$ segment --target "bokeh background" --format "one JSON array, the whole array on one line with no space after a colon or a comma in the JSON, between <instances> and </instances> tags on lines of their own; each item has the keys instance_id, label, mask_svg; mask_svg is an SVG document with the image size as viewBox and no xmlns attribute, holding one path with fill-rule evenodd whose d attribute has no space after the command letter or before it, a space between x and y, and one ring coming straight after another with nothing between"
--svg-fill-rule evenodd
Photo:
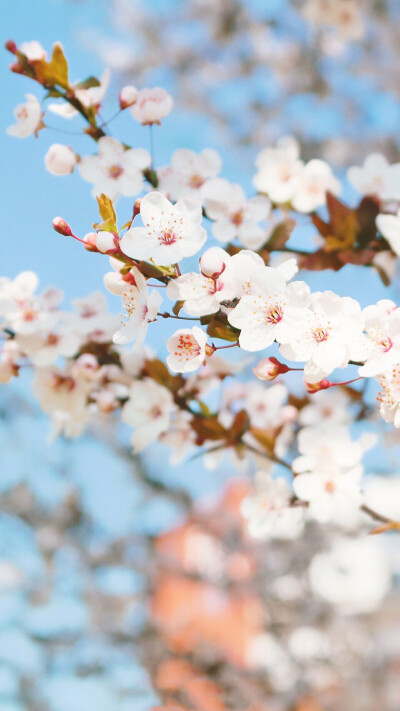
<instances>
[{"instance_id":1,"label":"bokeh background","mask_svg":"<svg viewBox=\"0 0 400 711\"><path fill-rule=\"evenodd\" d=\"M399 540L391 537L366 549L366 566L383 559L393 583L366 615L354 603L346 617L340 604L323 602L310 591L309 568L319 550L331 544L330 535L310 530L303 542L254 547L242 533L237 507L242 483L221 494L233 471L228 463L211 473L197 460L170 467L158 446L140 462L129 456L128 431L94 432L78 442L48 441L49 425L29 395L28 372L13 387L2 388L0 406L0 708L4 711L148 711L182 684L182 704L194 710L348 711L397 711L400 705L400 606L395 584L400 572ZM288 132L299 137L305 158L325 156L343 180L343 196L355 200L344 171L375 149L398 161L400 113L398 35L400 6L395 2L353 2L357 12L351 23L320 22L319 5L327 18L329 4L283 0L156 0L144 4L131 0L2 0L3 40L39 40L47 50L56 39L63 43L72 78L81 79L110 67L113 78L101 111L106 119L116 111L119 89L126 83L142 86L163 85L175 97L175 110L155 132L156 164L167 165L175 148L217 148L223 157L223 176L240 183L251 193L251 179L256 152ZM1 275L13 276L26 268L36 271L43 287L51 282L64 289L66 301L102 288L104 262L53 232L51 222L57 214L68 220L77 234L86 234L97 219L97 205L78 175L57 179L44 170L43 157L51 142L71 143L82 155L92 150L89 138L58 133L57 128L75 129L80 119L67 123L48 114L49 129L40 133L39 139L13 140L5 132L14 108L28 91L40 95L27 79L8 72L9 56L4 49L0 70L3 101L0 132L2 212ZM385 289L376 273L361 273L349 265L340 272L304 275L312 288L330 288L367 304L378 298L398 298L398 282ZM158 632L178 610L184 611L183 667ZM149 147L149 132L123 114L111 125L113 134L135 146ZM263 647L253 651L261 669L255 672L242 650L260 630L266 630ZM383 469L387 456L380 447L369 460L377 472ZM294 238L307 248L313 231L304 223ZM167 323L150 340L161 351ZM207 496L207 508L193 511L191 500ZM129 213L130 200L120 199L117 211ZM109 297L110 308L118 312L119 302ZM192 666L203 671L200 686ZM214 637L203 631L217 626ZM348 595L363 596L356 587ZM389 456L396 462L396 447Z\"/></svg>"}]
</instances>

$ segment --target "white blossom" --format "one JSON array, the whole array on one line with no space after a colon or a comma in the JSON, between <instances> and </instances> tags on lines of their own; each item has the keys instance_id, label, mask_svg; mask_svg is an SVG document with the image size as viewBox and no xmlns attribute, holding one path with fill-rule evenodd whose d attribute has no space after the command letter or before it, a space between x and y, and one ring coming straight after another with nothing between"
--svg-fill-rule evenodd
<instances>
[{"instance_id":1,"label":"white blossom","mask_svg":"<svg viewBox=\"0 0 400 711\"><path fill-rule=\"evenodd\" d=\"M195 326L191 329L182 329L178 330L171 336L167 342L167 349L170 355L166 358L168 367L175 372L190 372L199 368L204 361L206 356L205 349L207 341L207 334L200 328Z\"/></svg>"},{"instance_id":2,"label":"white blossom","mask_svg":"<svg viewBox=\"0 0 400 711\"><path fill-rule=\"evenodd\" d=\"M389 214L381 214L376 217L376 224L378 229L389 244L394 253L398 256L400 256L400 208L396 214L397 215Z\"/></svg>"},{"instance_id":3,"label":"white blossom","mask_svg":"<svg viewBox=\"0 0 400 711\"><path fill-rule=\"evenodd\" d=\"M86 156L81 159L78 165L78 169L82 178L88 182L93 183L92 193L94 197L104 192L113 202L121 195L126 196L135 196L141 192L144 184L142 171L150 166L151 160L149 153L141 148L125 150L124 145L112 137L104 136L98 140L99 151L97 155Z\"/></svg>"},{"instance_id":4,"label":"white blossom","mask_svg":"<svg viewBox=\"0 0 400 711\"><path fill-rule=\"evenodd\" d=\"M20 52L24 54L27 58L29 62L33 62L37 61L46 60L47 54L45 50L40 43L36 39L31 41L27 41L22 43L19 48Z\"/></svg>"},{"instance_id":5,"label":"white blossom","mask_svg":"<svg viewBox=\"0 0 400 711\"><path fill-rule=\"evenodd\" d=\"M291 201L296 191L299 187L304 165L303 161L299 160L300 150L298 142L293 137L289 136L278 140L276 147L269 147L262 150L257 157L256 164L258 171L253 180L255 186L259 192L267 194L273 202L278 204L287 203Z\"/></svg>"},{"instance_id":6,"label":"white blossom","mask_svg":"<svg viewBox=\"0 0 400 711\"><path fill-rule=\"evenodd\" d=\"M241 513L247 520L248 529L251 537L265 539L270 538L293 539L300 535L304 524L304 512L301 507L289 507L292 494L286 481L282 476L274 479L266 472L257 472L256 477L256 491L243 500L241 506Z\"/></svg>"},{"instance_id":7,"label":"white blossom","mask_svg":"<svg viewBox=\"0 0 400 711\"><path fill-rule=\"evenodd\" d=\"M208 179L213 178L219 173L222 161L218 152L212 149L205 149L198 154L188 149L178 149L173 153L170 167L159 169L157 173L159 181L158 186L159 190L167 195L171 199L175 201L183 197L193 196L198 198L203 202L207 189L207 183Z\"/></svg>"},{"instance_id":8,"label":"white blossom","mask_svg":"<svg viewBox=\"0 0 400 711\"><path fill-rule=\"evenodd\" d=\"M129 399L122 408L121 419L127 424L135 427L131 440L135 451L139 452L157 439L160 435L168 430L170 423L170 417L175 408L171 393L167 389L148 378L141 381L135 381L132 385L129 392Z\"/></svg>"},{"instance_id":9,"label":"white blossom","mask_svg":"<svg viewBox=\"0 0 400 711\"><path fill-rule=\"evenodd\" d=\"M400 310L392 300L380 300L377 304L366 307L362 313L364 321L364 331L357 359L366 361L359 369L360 375L367 377L376 376L389 370L392 366L400 364Z\"/></svg>"},{"instance_id":10,"label":"white blossom","mask_svg":"<svg viewBox=\"0 0 400 711\"><path fill-rule=\"evenodd\" d=\"M17 122L7 128L7 133L12 136L20 138L25 138L34 133L36 137L39 129L43 127L42 120L42 112L40 104L34 95L30 94L26 94L26 102L17 106L13 112Z\"/></svg>"},{"instance_id":11,"label":"white blossom","mask_svg":"<svg viewBox=\"0 0 400 711\"><path fill-rule=\"evenodd\" d=\"M147 194L141 201L139 210L145 227L131 227L122 237L120 245L123 252L128 256L134 259L151 259L159 265L169 265L179 262L182 258L194 255L202 246L206 239L206 232L201 224L202 220L201 204L194 198L183 198L174 205L167 200L161 193L155 191Z\"/></svg>"},{"instance_id":12,"label":"white blossom","mask_svg":"<svg viewBox=\"0 0 400 711\"><path fill-rule=\"evenodd\" d=\"M383 154L373 153L367 156L362 167L354 166L350 167L347 174L348 179L357 191L364 195L375 195L384 200L396 200L400 198L400 190L399 186L400 176L400 163L390 165Z\"/></svg>"},{"instance_id":13,"label":"white blossom","mask_svg":"<svg viewBox=\"0 0 400 711\"><path fill-rule=\"evenodd\" d=\"M86 89L79 87L79 82L74 85L74 96L87 108L92 108L96 109L100 106L109 84L110 78L110 73L109 69L105 69L101 78L98 86L94 86ZM48 109L52 112L66 119L71 119L79 114L78 110L73 107L70 103L63 101L63 103L52 103L48 105Z\"/></svg>"},{"instance_id":14,"label":"white blossom","mask_svg":"<svg viewBox=\"0 0 400 711\"><path fill-rule=\"evenodd\" d=\"M169 114L173 107L173 99L164 89L157 87L150 89L146 88L139 91L138 95L135 102L130 109L133 117L143 125L150 125L155 123L159 124L161 120Z\"/></svg>"},{"instance_id":15,"label":"white blossom","mask_svg":"<svg viewBox=\"0 0 400 711\"><path fill-rule=\"evenodd\" d=\"M267 267L263 266L256 270L253 276L251 286L251 293L242 296L239 303L228 315L229 322L235 327L241 330L239 341L241 347L249 351L257 351L269 347L275 340L281 343L285 343L291 340L294 327L308 305L310 297L309 289L304 282L294 282L287 285L285 277L278 268Z\"/></svg>"},{"instance_id":16,"label":"white blossom","mask_svg":"<svg viewBox=\"0 0 400 711\"><path fill-rule=\"evenodd\" d=\"M60 144L52 144L46 153L44 161L46 169L51 173L55 175L65 175L72 173L77 160L75 153L70 147Z\"/></svg>"},{"instance_id":17,"label":"white blossom","mask_svg":"<svg viewBox=\"0 0 400 711\"><path fill-rule=\"evenodd\" d=\"M333 174L329 165L324 161L317 159L313 159L306 164L302 172L299 186L296 191L292 200L292 207L302 213L308 213L325 204L326 200L326 192L330 192L337 195L340 191L340 184Z\"/></svg>"},{"instance_id":18,"label":"white blossom","mask_svg":"<svg viewBox=\"0 0 400 711\"><path fill-rule=\"evenodd\" d=\"M238 237L241 243L247 248L257 249L268 239L268 233L266 229L260 226L259 222L268 218L271 210L271 204L265 196L258 196L248 199L240 185L231 183L223 178L215 178L208 181L205 190L205 210L208 217L213 220L212 233L218 241L226 243Z\"/></svg>"},{"instance_id":19,"label":"white blossom","mask_svg":"<svg viewBox=\"0 0 400 711\"><path fill-rule=\"evenodd\" d=\"M135 348L142 344L146 335L148 324L156 319L157 315L162 299L161 295L155 290L148 292L146 281L142 274L135 267L131 270L135 283L127 286L122 295L122 303L127 315L126 320L114 335L113 338L114 343L123 344L135 340Z\"/></svg>"},{"instance_id":20,"label":"white blossom","mask_svg":"<svg viewBox=\"0 0 400 711\"><path fill-rule=\"evenodd\" d=\"M363 324L360 305L353 299L349 297L340 297L330 291L312 293L309 308L298 314L297 323L293 325L291 335L287 342L280 346L280 350L286 359L297 361L306 361L304 376L307 382L317 382L327 376L336 368L344 368L352 358L353 351L360 338Z\"/></svg>"}]
</instances>

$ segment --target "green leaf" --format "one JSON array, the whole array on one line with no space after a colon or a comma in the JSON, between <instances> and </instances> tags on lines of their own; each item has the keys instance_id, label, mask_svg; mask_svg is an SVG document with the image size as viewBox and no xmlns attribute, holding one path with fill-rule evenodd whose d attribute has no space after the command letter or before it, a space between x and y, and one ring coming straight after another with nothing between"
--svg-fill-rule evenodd
<instances>
[{"instance_id":1,"label":"green leaf","mask_svg":"<svg viewBox=\"0 0 400 711\"><path fill-rule=\"evenodd\" d=\"M215 318L208 324L207 331L208 335L212 338L219 338L219 339L231 342L237 342L240 331L236 329L226 322L220 321Z\"/></svg>"},{"instance_id":2,"label":"green leaf","mask_svg":"<svg viewBox=\"0 0 400 711\"><path fill-rule=\"evenodd\" d=\"M69 89L68 74L68 64L64 54L61 44L57 42L54 44L52 56L49 63L45 60L41 60L35 63L35 68L36 76L48 85L58 85L65 89Z\"/></svg>"},{"instance_id":3,"label":"green leaf","mask_svg":"<svg viewBox=\"0 0 400 711\"><path fill-rule=\"evenodd\" d=\"M74 88L81 89L89 89L94 87L98 87L100 86L100 82L97 78L93 76L89 76L88 78L75 84L74 83Z\"/></svg>"},{"instance_id":4,"label":"green leaf","mask_svg":"<svg viewBox=\"0 0 400 711\"><path fill-rule=\"evenodd\" d=\"M94 223L94 228L98 230L104 231L108 231L118 233L116 221L117 221L116 214L114 209L113 204L109 197L102 193L101 195L96 197L98 203L100 216L102 217L103 221L102 223Z\"/></svg>"}]
</instances>

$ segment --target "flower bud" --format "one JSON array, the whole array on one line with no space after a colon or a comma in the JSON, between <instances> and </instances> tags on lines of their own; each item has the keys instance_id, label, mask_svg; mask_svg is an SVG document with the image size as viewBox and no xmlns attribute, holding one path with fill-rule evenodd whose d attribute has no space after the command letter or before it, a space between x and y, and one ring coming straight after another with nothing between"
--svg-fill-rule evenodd
<instances>
[{"instance_id":1,"label":"flower bud","mask_svg":"<svg viewBox=\"0 0 400 711\"><path fill-rule=\"evenodd\" d=\"M305 381L305 385L306 389L309 394L313 394L320 391L320 390L324 390L329 388L334 384L330 381L326 379L323 379L315 383L310 383Z\"/></svg>"},{"instance_id":2,"label":"flower bud","mask_svg":"<svg viewBox=\"0 0 400 711\"><path fill-rule=\"evenodd\" d=\"M229 257L228 253L220 247L211 247L203 254L199 261L201 274L207 278L216 279L222 274L226 267L226 262L228 261Z\"/></svg>"},{"instance_id":3,"label":"flower bud","mask_svg":"<svg viewBox=\"0 0 400 711\"><path fill-rule=\"evenodd\" d=\"M131 85L127 85L122 88L119 95L119 102L121 110L123 110L131 106L136 102L138 95L138 91L135 87Z\"/></svg>"},{"instance_id":4,"label":"flower bud","mask_svg":"<svg viewBox=\"0 0 400 711\"><path fill-rule=\"evenodd\" d=\"M269 381L273 380L281 374L288 372L290 368L284 364L280 362L274 357L262 359L254 369L253 367L253 372L257 378L263 381Z\"/></svg>"},{"instance_id":5,"label":"flower bud","mask_svg":"<svg viewBox=\"0 0 400 711\"><path fill-rule=\"evenodd\" d=\"M12 40L8 40L5 44L5 48L12 53L15 54L18 52L16 43Z\"/></svg>"},{"instance_id":6,"label":"flower bud","mask_svg":"<svg viewBox=\"0 0 400 711\"><path fill-rule=\"evenodd\" d=\"M97 250L96 242L97 238L97 233L93 232L86 234L84 238L85 248L88 251L96 252Z\"/></svg>"},{"instance_id":7,"label":"flower bud","mask_svg":"<svg viewBox=\"0 0 400 711\"><path fill-rule=\"evenodd\" d=\"M97 250L103 253L107 253L115 250L117 245L116 244L116 239L113 233L106 231L99 231L96 236L96 244Z\"/></svg>"},{"instance_id":8,"label":"flower bud","mask_svg":"<svg viewBox=\"0 0 400 711\"><path fill-rule=\"evenodd\" d=\"M72 235L72 231L70 227L66 221L62 218L58 216L58 217L54 218L52 224L55 231L65 236L70 236Z\"/></svg>"},{"instance_id":9,"label":"flower bud","mask_svg":"<svg viewBox=\"0 0 400 711\"><path fill-rule=\"evenodd\" d=\"M62 176L73 172L74 167L76 163L76 157L74 152L70 147L58 144L51 145L46 154L44 160L46 169L54 175Z\"/></svg>"}]
</instances>

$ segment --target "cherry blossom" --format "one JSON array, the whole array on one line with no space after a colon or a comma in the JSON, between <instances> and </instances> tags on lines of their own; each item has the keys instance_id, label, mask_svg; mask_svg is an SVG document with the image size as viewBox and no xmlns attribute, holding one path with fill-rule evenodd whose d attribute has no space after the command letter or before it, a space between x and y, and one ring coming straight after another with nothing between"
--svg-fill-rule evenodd
<instances>
[{"instance_id":1,"label":"cherry blossom","mask_svg":"<svg viewBox=\"0 0 400 711\"><path fill-rule=\"evenodd\" d=\"M378 215L376 222L378 229L388 242L395 255L400 256L400 208L396 214L397 215L389 214L382 214Z\"/></svg>"},{"instance_id":2,"label":"cherry blossom","mask_svg":"<svg viewBox=\"0 0 400 711\"><path fill-rule=\"evenodd\" d=\"M122 295L122 302L127 314L126 320L117 332L113 336L114 343L123 344L135 340L135 347L140 346L143 342L146 335L148 324L152 321L156 320L158 310L162 301L162 296L155 289L148 294L146 281L138 269L132 268L131 273L134 279L134 284L127 286Z\"/></svg>"},{"instance_id":3,"label":"cherry blossom","mask_svg":"<svg viewBox=\"0 0 400 711\"><path fill-rule=\"evenodd\" d=\"M32 272L21 272L13 281L7 280L0 285L0 313L5 319L9 327L17 334L33 334L41 330L51 329L56 325L60 318L57 307L62 299L62 292L54 288L49 288L40 296L35 294L38 284L38 277Z\"/></svg>"},{"instance_id":4,"label":"cherry blossom","mask_svg":"<svg viewBox=\"0 0 400 711\"><path fill-rule=\"evenodd\" d=\"M280 269L263 266L256 270L253 276L251 286L251 293L243 295L238 305L228 315L229 322L235 327L241 330L239 341L241 347L249 351L257 351L268 347L276 340L280 343L286 343L290 341L293 335L293 329L309 303L310 293L307 285L303 282L294 282L288 285Z\"/></svg>"},{"instance_id":5,"label":"cherry blossom","mask_svg":"<svg viewBox=\"0 0 400 711\"><path fill-rule=\"evenodd\" d=\"M37 137L38 131L43 128L41 107L36 97L31 94L26 94L26 102L17 106L14 111L14 115L16 119L17 123L8 127L7 132L9 135L20 138L25 138L33 134Z\"/></svg>"},{"instance_id":6,"label":"cherry blossom","mask_svg":"<svg viewBox=\"0 0 400 711\"><path fill-rule=\"evenodd\" d=\"M52 144L46 153L44 161L46 169L51 173L55 175L66 175L73 172L74 167L77 161L77 158L74 152L70 147L59 144Z\"/></svg>"},{"instance_id":7,"label":"cherry blossom","mask_svg":"<svg viewBox=\"0 0 400 711\"><path fill-rule=\"evenodd\" d=\"M369 377L378 375L389 370L392 366L400 363L400 311L392 300L381 300L375 305L366 307L363 312L365 335L360 344L359 360L365 360L364 365L359 368L360 375Z\"/></svg>"},{"instance_id":8,"label":"cherry blossom","mask_svg":"<svg viewBox=\"0 0 400 711\"><path fill-rule=\"evenodd\" d=\"M87 108L92 108L97 109L100 105L103 98L107 90L110 80L110 73L109 69L105 69L101 78L99 85L88 88L87 89L79 87L79 81L74 87L74 93L76 98ZM48 109L52 112L64 118L70 119L80 114L70 103L65 102L61 104L57 103L52 103L48 105Z\"/></svg>"},{"instance_id":9,"label":"cherry blossom","mask_svg":"<svg viewBox=\"0 0 400 711\"><path fill-rule=\"evenodd\" d=\"M400 178L400 163L390 165L383 154L373 153L367 156L362 167L354 166L350 167L347 174L348 179L358 192L364 195L375 195L384 200L396 200L400 198L400 190L398 186Z\"/></svg>"},{"instance_id":10,"label":"cherry blossom","mask_svg":"<svg viewBox=\"0 0 400 711\"><path fill-rule=\"evenodd\" d=\"M312 293L308 309L299 314L297 324L294 324L290 338L280 348L281 353L289 360L300 361L306 361L304 375L307 382L316 383L329 374L336 368L344 368L352 358L360 339L363 325L360 304L349 297L340 297L330 291Z\"/></svg>"},{"instance_id":11,"label":"cherry blossom","mask_svg":"<svg viewBox=\"0 0 400 711\"><path fill-rule=\"evenodd\" d=\"M141 201L139 210L145 227L131 227L124 235L121 240L121 249L128 256L135 259L151 259L159 265L170 265L179 261L184 257L192 256L199 251L206 239L206 230L201 226L202 216L200 202L194 198L183 198L174 205L167 200L161 193L155 191L147 194Z\"/></svg>"},{"instance_id":12,"label":"cherry blossom","mask_svg":"<svg viewBox=\"0 0 400 711\"><path fill-rule=\"evenodd\" d=\"M259 472L255 474L256 488L255 493L245 498L241 505L241 513L247 520L247 524L250 535L256 538L266 539L272 537L284 539L292 539L300 535L304 524L304 512L301 507L289 507L292 494L286 481L283 477L273 479L268 472Z\"/></svg>"},{"instance_id":13,"label":"cherry blossom","mask_svg":"<svg viewBox=\"0 0 400 711\"><path fill-rule=\"evenodd\" d=\"M161 120L169 114L173 107L173 99L164 89L157 87L150 89L146 88L139 91L138 95L135 102L130 109L133 117L143 125L150 125L155 123L159 124Z\"/></svg>"},{"instance_id":14,"label":"cherry blossom","mask_svg":"<svg viewBox=\"0 0 400 711\"><path fill-rule=\"evenodd\" d=\"M84 380L75 378L67 371L53 366L48 368L42 367L37 369L33 382L33 391L40 403L42 410L51 415L55 428L55 433L63 432L69 437L76 437L80 435L84 427L90 418L90 412L87 406L87 399L88 385Z\"/></svg>"},{"instance_id":15,"label":"cherry blossom","mask_svg":"<svg viewBox=\"0 0 400 711\"><path fill-rule=\"evenodd\" d=\"M178 330L171 336L167 342L167 349L170 355L167 358L167 364L172 371L177 372L190 372L199 368L205 360L206 354L207 334L200 328L195 326L191 329L182 329Z\"/></svg>"},{"instance_id":16,"label":"cherry blossom","mask_svg":"<svg viewBox=\"0 0 400 711\"><path fill-rule=\"evenodd\" d=\"M400 428L400 364L392 367L393 368L379 376L378 380L381 387L378 397L379 406L379 410L385 422L392 423L396 428Z\"/></svg>"},{"instance_id":17,"label":"cherry blossom","mask_svg":"<svg viewBox=\"0 0 400 711\"><path fill-rule=\"evenodd\" d=\"M310 515L321 522L333 520L353 524L361 501L360 481L364 470L360 464L364 451L374 444L374 438L367 435L356 442L351 440L346 426L322 424L314 427L306 427L300 431L297 442L301 455L294 460L292 466L296 475L293 484L293 489L298 498L308 502Z\"/></svg>"},{"instance_id":18,"label":"cherry blossom","mask_svg":"<svg viewBox=\"0 0 400 711\"><path fill-rule=\"evenodd\" d=\"M119 320L117 316L107 312L106 301L105 296L100 292L95 292L82 299L74 299L71 304L76 308L76 313L72 313L67 321L72 324L75 330L93 342L102 343L110 342L119 324Z\"/></svg>"},{"instance_id":19,"label":"cherry blossom","mask_svg":"<svg viewBox=\"0 0 400 711\"><path fill-rule=\"evenodd\" d=\"M94 196L104 193L113 201L117 200L120 195L129 196L134 196L140 193L144 186L142 171L150 165L151 161L149 153L141 148L125 150L124 145L114 138L106 136L99 139L98 143L99 151L97 155L82 157L78 165L78 169L82 178L88 182L93 183L92 194Z\"/></svg>"},{"instance_id":20,"label":"cherry blossom","mask_svg":"<svg viewBox=\"0 0 400 711\"><path fill-rule=\"evenodd\" d=\"M352 418L349 408L350 401L349 397L343 389L339 388L332 388L328 390L322 390L312 395L311 401L300 410L298 419L301 426L314 425L318 425L322 423L341 424L348 424Z\"/></svg>"},{"instance_id":21,"label":"cherry blossom","mask_svg":"<svg viewBox=\"0 0 400 711\"><path fill-rule=\"evenodd\" d=\"M229 268L231 258L229 254L223 250L219 250L216 262L214 253L209 257L209 253L218 248L212 248L204 253L200 261L201 274L191 272L183 275L169 282L167 289L167 294L170 299L184 302L183 307L186 313L193 316L200 316L215 313L220 309L220 302L225 299L234 298L236 291L236 276L233 265L232 269ZM208 272L215 269L211 274L216 274L221 267L219 277L204 276L203 269L204 263ZM208 261L212 268L207 269Z\"/></svg>"},{"instance_id":22,"label":"cherry blossom","mask_svg":"<svg viewBox=\"0 0 400 711\"><path fill-rule=\"evenodd\" d=\"M37 332L31 335L19 335L17 339L19 347L28 355L33 365L40 367L49 366L56 362L59 357L69 358L75 355L78 351L82 340L79 334L75 333L70 326L59 326L48 332Z\"/></svg>"},{"instance_id":23,"label":"cherry blossom","mask_svg":"<svg viewBox=\"0 0 400 711\"><path fill-rule=\"evenodd\" d=\"M27 58L29 62L33 62L37 61L46 60L47 54L45 50L40 43L36 40L22 42L19 48L21 53L23 53Z\"/></svg>"},{"instance_id":24,"label":"cherry blossom","mask_svg":"<svg viewBox=\"0 0 400 711\"><path fill-rule=\"evenodd\" d=\"M247 200L244 192L240 185L231 183L223 178L215 178L207 181L205 196L205 208L207 216L214 221L212 228L212 233L217 240L225 243L231 241L237 237L244 246L257 250L268 238L268 232L257 223L266 219L270 216L271 204L265 196L257 196Z\"/></svg>"},{"instance_id":25,"label":"cherry blossom","mask_svg":"<svg viewBox=\"0 0 400 711\"><path fill-rule=\"evenodd\" d=\"M292 199L292 207L302 213L308 213L325 204L327 191L337 195L340 191L340 184L333 174L329 165L324 161L317 159L313 159L305 165L301 175L300 184Z\"/></svg>"},{"instance_id":26,"label":"cherry blossom","mask_svg":"<svg viewBox=\"0 0 400 711\"><path fill-rule=\"evenodd\" d=\"M270 147L261 151L257 157L256 164L258 171L253 180L254 185L259 192L267 194L274 203L280 204L290 202L300 185L301 178L303 171L304 163L299 159L300 149L298 142L293 137L289 136L278 140L275 148Z\"/></svg>"},{"instance_id":27,"label":"cherry blossom","mask_svg":"<svg viewBox=\"0 0 400 711\"><path fill-rule=\"evenodd\" d=\"M183 197L192 196L196 197L203 201L208 189L207 180L216 177L220 170L222 161L220 155L214 149L205 149L198 154L188 149L178 149L173 153L171 161L171 166L158 171L159 181L158 186L161 192L165 193L170 198L175 201Z\"/></svg>"},{"instance_id":28,"label":"cherry blossom","mask_svg":"<svg viewBox=\"0 0 400 711\"><path fill-rule=\"evenodd\" d=\"M135 427L131 440L134 450L139 452L157 439L159 435L167 431L169 427L171 414L175 408L171 394L167 389L150 379L146 378L141 381L135 381L130 388L128 400L122 408L121 419L127 424Z\"/></svg>"}]
</instances>

